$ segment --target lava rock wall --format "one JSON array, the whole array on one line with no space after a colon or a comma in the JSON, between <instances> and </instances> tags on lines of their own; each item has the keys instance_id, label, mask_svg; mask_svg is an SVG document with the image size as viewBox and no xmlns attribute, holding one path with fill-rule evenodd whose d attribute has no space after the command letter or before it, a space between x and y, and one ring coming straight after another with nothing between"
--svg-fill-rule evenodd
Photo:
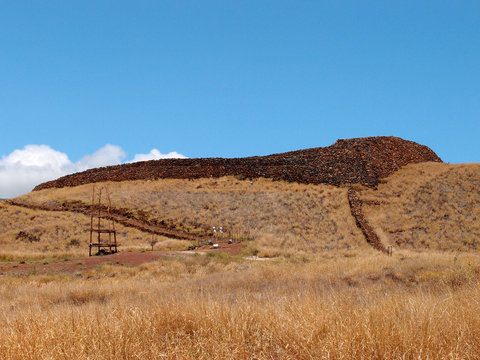
<instances>
[{"instance_id":1,"label":"lava rock wall","mask_svg":"<svg viewBox=\"0 0 480 360\"><path fill-rule=\"evenodd\" d=\"M240 176L244 178L255 178L262 177L301 183L341 185L346 184L360 184L375 188L378 184L379 179L386 177L407 164L431 161L440 162L442 161L429 147L395 137L366 137L368 138L342 139L327 147L302 150L264 156L241 158L207 158L185 159L167 159L147 161L93 169L65 176L53 181L46 182L35 187L34 191L51 188L58 188L105 181L152 180L167 178L187 179L229 176Z\"/></svg>"}]
</instances>

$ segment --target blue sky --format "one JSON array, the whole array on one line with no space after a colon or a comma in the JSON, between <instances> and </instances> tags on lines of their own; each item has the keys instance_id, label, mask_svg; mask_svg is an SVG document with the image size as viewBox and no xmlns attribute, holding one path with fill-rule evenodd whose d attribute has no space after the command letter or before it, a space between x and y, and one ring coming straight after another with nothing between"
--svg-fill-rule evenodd
<instances>
[{"instance_id":1,"label":"blue sky","mask_svg":"<svg viewBox=\"0 0 480 360\"><path fill-rule=\"evenodd\" d=\"M142 158L158 158L173 152L189 157L232 157L258 155L329 145L341 138L386 135L394 135L430 146L445 162L480 162L480 3L476 1L106 1L0 1L0 198L27 191L27 186L13 190L12 186L21 177L29 178L29 184L69 171L81 170L87 166L105 165ZM29 176L25 168L41 171L42 166L53 167L49 155L61 163L62 171L46 172L43 177Z\"/></svg>"}]
</instances>

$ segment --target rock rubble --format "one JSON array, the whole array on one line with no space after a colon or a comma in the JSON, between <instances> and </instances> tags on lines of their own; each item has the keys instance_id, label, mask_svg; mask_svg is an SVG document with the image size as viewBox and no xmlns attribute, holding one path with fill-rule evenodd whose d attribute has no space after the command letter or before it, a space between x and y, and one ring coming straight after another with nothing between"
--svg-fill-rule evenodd
<instances>
[{"instance_id":1,"label":"rock rubble","mask_svg":"<svg viewBox=\"0 0 480 360\"><path fill-rule=\"evenodd\" d=\"M345 184L358 184L375 188L378 184L379 180L386 177L407 164L431 161L440 162L442 161L429 147L395 137L367 137L365 138L342 139L327 147L314 148L264 156L241 158L213 158L167 159L147 161L93 169L69 175L38 185L33 191L51 188L56 188L108 181L145 180L154 180L166 178L188 179L229 176L236 176L240 178L255 178L262 177L293 182L317 184L328 184L338 186Z\"/></svg>"}]
</instances>

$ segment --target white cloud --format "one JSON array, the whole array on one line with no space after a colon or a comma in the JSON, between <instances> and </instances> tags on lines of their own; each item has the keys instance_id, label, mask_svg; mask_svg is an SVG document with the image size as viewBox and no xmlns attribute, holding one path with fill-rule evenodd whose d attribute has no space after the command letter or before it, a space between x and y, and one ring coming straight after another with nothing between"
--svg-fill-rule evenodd
<instances>
[{"instance_id":1,"label":"white cloud","mask_svg":"<svg viewBox=\"0 0 480 360\"><path fill-rule=\"evenodd\" d=\"M103 147L92 154L85 156L79 160L76 164L78 169L77 171L83 170L91 168L107 166L111 165L120 164L126 155L122 148L118 146L108 144Z\"/></svg>"},{"instance_id":2,"label":"white cloud","mask_svg":"<svg viewBox=\"0 0 480 360\"><path fill-rule=\"evenodd\" d=\"M9 154L0 158L0 198L10 198L32 190L34 186L40 183L58 178L67 174L85 170L91 168L120 164L125 159L126 155L122 148L118 146L108 144L103 147L92 154L86 155L76 162L72 162L65 153L53 149L47 145L27 145L22 149L18 149ZM185 156L175 152L164 154L160 153L157 149L153 149L147 154L136 154L131 162L165 158L185 158Z\"/></svg>"},{"instance_id":3,"label":"white cloud","mask_svg":"<svg viewBox=\"0 0 480 360\"><path fill-rule=\"evenodd\" d=\"M145 154L136 154L134 157L130 162L135 162L153 160L163 159L178 158L186 158L185 156L176 152L171 152L166 154L162 154L159 150L154 148L149 153Z\"/></svg>"},{"instance_id":4,"label":"white cloud","mask_svg":"<svg viewBox=\"0 0 480 360\"><path fill-rule=\"evenodd\" d=\"M0 160L0 198L10 197L20 194L29 190L36 184L61 176L68 171L72 164L65 153L59 152L52 149L46 145L26 145L23 149L14 151L7 156L3 156Z\"/></svg>"},{"instance_id":5,"label":"white cloud","mask_svg":"<svg viewBox=\"0 0 480 360\"><path fill-rule=\"evenodd\" d=\"M0 162L0 166L18 167L53 168L60 168L70 164L68 157L65 153L59 152L52 149L46 145L27 145L21 150L15 150L7 156L2 156Z\"/></svg>"}]
</instances>

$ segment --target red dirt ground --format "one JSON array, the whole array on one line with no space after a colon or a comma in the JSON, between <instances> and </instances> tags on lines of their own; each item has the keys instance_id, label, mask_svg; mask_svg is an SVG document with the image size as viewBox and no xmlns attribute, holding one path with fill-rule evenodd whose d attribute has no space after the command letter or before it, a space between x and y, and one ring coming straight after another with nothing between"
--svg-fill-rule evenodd
<instances>
[{"instance_id":1,"label":"red dirt ground","mask_svg":"<svg viewBox=\"0 0 480 360\"><path fill-rule=\"evenodd\" d=\"M221 252L236 255L240 254L243 244L239 243L230 244L224 243L219 243L219 248L213 250L211 246L205 245L193 251L172 251L168 252L162 251L151 251L139 252L135 251L119 252L115 254L100 256L96 256L68 259L64 260L60 259L52 261L42 260L27 262L14 261L10 262L0 262L0 276L9 274L14 275L45 274L82 274L103 264L133 267L142 265L142 264L156 261L163 257L170 256L177 256L181 254L189 254L215 252Z\"/></svg>"}]
</instances>

